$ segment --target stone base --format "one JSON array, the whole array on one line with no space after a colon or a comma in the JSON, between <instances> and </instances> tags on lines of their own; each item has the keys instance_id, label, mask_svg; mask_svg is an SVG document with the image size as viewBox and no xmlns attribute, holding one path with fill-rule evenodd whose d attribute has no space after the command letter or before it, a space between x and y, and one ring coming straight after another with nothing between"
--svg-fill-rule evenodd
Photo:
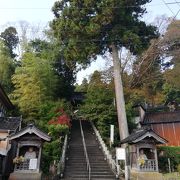
<instances>
[{"instance_id":1,"label":"stone base","mask_svg":"<svg viewBox=\"0 0 180 180\"><path fill-rule=\"evenodd\" d=\"M42 173L40 172L14 172L10 174L9 180L41 180Z\"/></svg>"},{"instance_id":2,"label":"stone base","mask_svg":"<svg viewBox=\"0 0 180 180\"><path fill-rule=\"evenodd\" d=\"M163 178L162 174L158 172L142 172L132 171L131 174L131 180L162 180Z\"/></svg>"}]
</instances>

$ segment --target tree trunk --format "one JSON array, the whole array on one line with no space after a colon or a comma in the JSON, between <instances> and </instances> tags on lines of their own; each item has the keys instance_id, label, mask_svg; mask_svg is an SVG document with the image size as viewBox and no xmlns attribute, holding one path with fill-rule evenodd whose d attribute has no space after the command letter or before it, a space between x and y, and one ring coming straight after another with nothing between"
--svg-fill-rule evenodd
<instances>
[{"instance_id":1,"label":"tree trunk","mask_svg":"<svg viewBox=\"0 0 180 180\"><path fill-rule=\"evenodd\" d=\"M125 103L123 89L122 81L121 77L121 73L120 60L118 54L118 48L113 44L111 45L112 51L113 64L114 72L114 79L115 89L116 99L116 103L118 118L119 130L120 138L121 140L127 137L129 134L127 120L126 116ZM129 164L127 160L129 155L128 154L127 144L123 144L123 146L126 150L125 170L125 180L129 180L130 179L130 175L129 170L130 169L128 165Z\"/></svg>"},{"instance_id":2,"label":"tree trunk","mask_svg":"<svg viewBox=\"0 0 180 180\"><path fill-rule=\"evenodd\" d=\"M120 60L118 54L118 48L113 44L111 45L112 53L113 62L114 72L114 82L115 86L116 102L118 118L119 130L120 138L121 140L127 137L129 134L127 122L125 106L125 102L124 98L123 87L122 83L121 74Z\"/></svg>"}]
</instances>

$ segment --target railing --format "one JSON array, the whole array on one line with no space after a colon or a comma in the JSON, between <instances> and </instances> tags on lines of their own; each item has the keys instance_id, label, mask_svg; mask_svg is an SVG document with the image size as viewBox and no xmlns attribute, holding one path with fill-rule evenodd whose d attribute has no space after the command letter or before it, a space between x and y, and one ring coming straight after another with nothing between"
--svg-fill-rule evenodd
<instances>
[{"instance_id":1,"label":"railing","mask_svg":"<svg viewBox=\"0 0 180 180\"><path fill-rule=\"evenodd\" d=\"M30 161L31 160L27 159L25 161L15 165L15 171L20 171L29 170L29 167Z\"/></svg>"},{"instance_id":2,"label":"railing","mask_svg":"<svg viewBox=\"0 0 180 180\"><path fill-rule=\"evenodd\" d=\"M65 164L65 160L67 145L68 135L66 135L64 140L64 144L63 145L61 158L59 162L59 166L57 171L57 175L58 174L62 177L64 172Z\"/></svg>"},{"instance_id":3,"label":"railing","mask_svg":"<svg viewBox=\"0 0 180 180\"><path fill-rule=\"evenodd\" d=\"M37 159L26 159L22 162L17 164L15 164L15 169L13 170L18 171L38 171L37 164L37 162L38 164Z\"/></svg>"},{"instance_id":4,"label":"railing","mask_svg":"<svg viewBox=\"0 0 180 180\"><path fill-rule=\"evenodd\" d=\"M139 170L142 171L150 172L154 171L152 172L157 171L156 161L153 159L149 159L144 161L146 162L144 164L139 166Z\"/></svg>"},{"instance_id":5,"label":"railing","mask_svg":"<svg viewBox=\"0 0 180 180\"><path fill-rule=\"evenodd\" d=\"M114 173L115 175L116 173L116 177L119 177L120 173L120 169L118 163L117 165L115 161L112 157L112 156L103 140L99 132L96 128L94 124L93 123L92 121L91 123L92 127L101 146L105 156L111 168Z\"/></svg>"},{"instance_id":6,"label":"railing","mask_svg":"<svg viewBox=\"0 0 180 180\"><path fill-rule=\"evenodd\" d=\"M80 127L82 139L84 151L85 156L86 160L88 175L88 179L90 180L91 178L91 169L89 159L87 152L86 143L85 144L84 133L83 132L81 120L79 120L80 124Z\"/></svg>"}]
</instances>

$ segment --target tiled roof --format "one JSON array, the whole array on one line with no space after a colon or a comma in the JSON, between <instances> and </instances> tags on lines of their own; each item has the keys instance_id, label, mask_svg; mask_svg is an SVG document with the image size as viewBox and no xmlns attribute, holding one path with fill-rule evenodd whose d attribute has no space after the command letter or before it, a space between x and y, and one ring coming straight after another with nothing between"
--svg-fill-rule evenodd
<instances>
[{"instance_id":1,"label":"tiled roof","mask_svg":"<svg viewBox=\"0 0 180 180\"><path fill-rule=\"evenodd\" d=\"M148 130L142 128L137 130L131 134L126 138L122 140L121 141L122 145L124 143L132 142L146 133L147 131Z\"/></svg>"},{"instance_id":2,"label":"tiled roof","mask_svg":"<svg viewBox=\"0 0 180 180\"><path fill-rule=\"evenodd\" d=\"M10 138L10 140L18 138L26 134L31 134L33 133L42 139L46 141L50 141L51 139L51 137L50 136L39 129L32 124L29 124L28 126L22 129L18 132L9 136Z\"/></svg>"},{"instance_id":3,"label":"tiled roof","mask_svg":"<svg viewBox=\"0 0 180 180\"><path fill-rule=\"evenodd\" d=\"M21 121L21 117L0 117L0 131L6 131L10 130L11 131L15 131L20 125Z\"/></svg>"},{"instance_id":4,"label":"tiled roof","mask_svg":"<svg viewBox=\"0 0 180 180\"><path fill-rule=\"evenodd\" d=\"M152 129L148 128L140 128L142 129L137 129L136 131L131 134L126 138L120 141L121 144L128 143L136 143L147 137L152 137L159 143L166 143L167 141L163 138L156 134Z\"/></svg>"},{"instance_id":5,"label":"tiled roof","mask_svg":"<svg viewBox=\"0 0 180 180\"><path fill-rule=\"evenodd\" d=\"M179 122L180 122L180 111L177 111L173 112L156 112L146 113L144 118L142 124L148 124L163 123Z\"/></svg>"}]
</instances>

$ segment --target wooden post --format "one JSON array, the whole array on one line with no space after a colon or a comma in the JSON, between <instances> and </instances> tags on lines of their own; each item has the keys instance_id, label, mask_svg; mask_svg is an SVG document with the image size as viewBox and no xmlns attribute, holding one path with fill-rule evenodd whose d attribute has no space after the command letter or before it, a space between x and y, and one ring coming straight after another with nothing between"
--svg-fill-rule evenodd
<instances>
[{"instance_id":1,"label":"wooden post","mask_svg":"<svg viewBox=\"0 0 180 180\"><path fill-rule=\"evenodd\" d=\"M139 146L137 146L137 154L136 165L138 170L140 170L138 162L139 154Z\"/></svg>"},{"instance_id":2,"label":"wooden post","mask_svg":"<svg viewBox=\"0 0 180 180\"><path fill-rule=\"evenodd\" d=\"M168 161L169 173L171 173L171 167L170 158L168 158Z\"/></svg>"},{"instance_id":3,"label":"wooden post","mask_svg":"<svg viewBox=\"0 0 180 180\"><path fill-rule=\"evenodd\" d=\"M4 156L2 159L2 175L6 174L5 173L6 167L7 156Z\"/></svg>"},{"instance_id":4,"label":"wooden post","mask_svg":"<svg viewBox=\"0 0 180 180\"><path fill-rule=\"evenodd\" d=\"M16 155L16 158L19 154L19 152L20 144L18 143Z\"/></svg>"},{"instance_id":5,"label":"wooden post","mask_svg":"<svg viewBox=\"0 0 180 180\"><path fill-rule=\"evenodd\" d=\"M40 167L40 162L41 158L42 146L40 146L39 149L38 159L37 164L37 170L39 173Z\"/></svg>"},{"instance_id":6,"label":"wooden post","mask_svg":"<svg viewBox=\"0 0 180 180\"><path fill-rule=\"evenodd\" d=\"M156 146L154 150L155 155L155 159L156 167L156 171L159 171L158 166L158 162L157 151Z\"/></svg>"}]
</instances>

